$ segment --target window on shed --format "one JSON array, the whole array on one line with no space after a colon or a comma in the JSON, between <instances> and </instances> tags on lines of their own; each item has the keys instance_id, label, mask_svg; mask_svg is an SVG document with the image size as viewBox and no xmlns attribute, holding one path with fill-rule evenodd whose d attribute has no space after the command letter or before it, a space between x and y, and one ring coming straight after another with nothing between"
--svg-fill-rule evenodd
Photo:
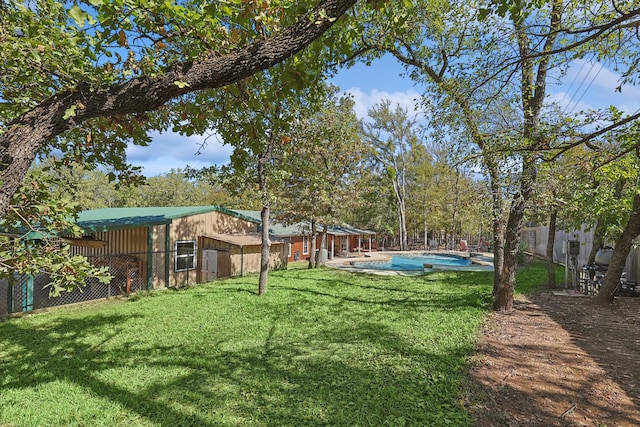
<instances>
[{"instance_id":1,"label":"window on shed","mask_svg":"<svg viewBox=\"0 0 640 427\"><path fill-rule=\"evenodd\" d=\"M303 236L303 255L305 255L309 253L309 240L308 236Z\"/></svg>"},{"instance_id":2,"label":"window on shed","mask_svg":"<svg viewBox=\"0 0 640 427\"><path fill-rule=\"evenodd\" d=\"M195 267L196 243L195 241L177 241L175 249L175 272L182 271L193 270Z\"/></svg>"}]
</instances>

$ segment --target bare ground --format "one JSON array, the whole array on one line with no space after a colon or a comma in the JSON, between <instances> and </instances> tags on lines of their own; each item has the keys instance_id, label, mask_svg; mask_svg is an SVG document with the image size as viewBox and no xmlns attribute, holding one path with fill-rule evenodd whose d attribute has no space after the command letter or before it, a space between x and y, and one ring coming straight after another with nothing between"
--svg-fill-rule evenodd
<instances>
[{"instance_id":1,"label":"bare ground","mask_svg":"<svg viewBox=\"0 0 640 427\"><path fill-rule=\"evenodd\" d=\"M512 314L492 314L483 330L470 375L471 397L465 403L474 415L478 426L640 426L640 298L617 298L612 306L597 306L590 303L589 297L553 295L549 292L516 302Z\"/></svg>"}]
</instances>

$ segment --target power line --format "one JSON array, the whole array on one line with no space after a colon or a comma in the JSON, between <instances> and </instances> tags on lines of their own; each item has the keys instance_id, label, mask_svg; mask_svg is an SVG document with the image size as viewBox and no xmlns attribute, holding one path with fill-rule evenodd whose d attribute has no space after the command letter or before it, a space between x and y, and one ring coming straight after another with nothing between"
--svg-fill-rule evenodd
<instances>
[{"instance_id":1,"label":"power line","mask_svg":"<svg viewBox=\"0 0 640 427\"><path fill-rule=\"evenodd\" d=\"M590 88L595 80L598 76L604 67L600 64L599 63L597 64L601 66L600 67L585 89L582 93L583 94L579 97L570 113L572 113L574 109L578 106L579 103ZM586 76L585 79L586 81Z\"/></svg>"},{"instance_id":2,"label":"power line","mask_svg":"<svg viewBox=\"0 0 640 427\"><path fill-rule=\"evenodd\" d=\"M580 83L575 91L572 96L569 90L567 93L571 101L567 104L563 110L563 114L570 114L577 106L577 102L569 111L569 108L573 102L573 98L579 93L583 86L585 82L593 70L593 65L581 79ZM574 82L576 81L587 63L591 63L595 57L594 53L594 57L589 60L584 60L579 72L576 75Z\"/></svg>"},{"instance_id":3,"label":"power line","mask_svg":"<svg viewBox=\"0 0 640 427\"><path fill-rule=\"evenodd\" d=\"M585 60L583 60L582 64L579 70L574 76L567 90L566 91L568 97L579 75L581 75L583 68L584 70L585 64L588 62ZM565 109L566 109L569 104L568 103L566 107L565 105ZM564 109L563 108L563 113L565 113Z\"/></svg>"}]
</instances>

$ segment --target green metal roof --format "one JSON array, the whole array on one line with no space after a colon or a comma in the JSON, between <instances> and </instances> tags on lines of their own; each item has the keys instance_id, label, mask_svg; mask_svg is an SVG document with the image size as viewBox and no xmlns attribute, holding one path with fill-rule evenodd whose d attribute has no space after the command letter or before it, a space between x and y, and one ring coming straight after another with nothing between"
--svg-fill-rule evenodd
<instances>
[{"instance_id":1,"label":"green metal roof","mask_svg":"<svg viewBox=\"0 0 640 427\"><path fill-rule=\"evenodd\" d=\"M254 210L250 210L232 209L232 211L246 216L254 218L256 220L261 222L261 212L259 211Z\"/></svg>"},{"instance_id":2,"label":"green metal roof","mask_svg":"<svg viewBox=\"0 0 640 427\"><path fill-rule=\"evenodd\" d=\"M349 225L342 225L344 226L339 226L329 227L330 230L335 230L336 234L341 232L342 233L352 235L375 235L376 233L372 231L360 229L353 227Z\"/></svg>"},{"instance_id":3,"label":"green metal roof","mask_svg":"<svg viewBox=\"0 0 640 427\"><path fill-rule=\"evenodd\" d=\"M113 208L106 208L83 211L79 213L77 223L81 228L87 231L104 231L131 228L144 227L171 223L173 219L196 215L215 211L223 213L252 222L258 222L254 218L240 214L222 207L211 206L166 207Z\"/></svg>"},{"instance_id":4,"label":"green metal roof","mask_svg":"<svg viewBox=\"0 0 640 427\"><path fill-rule=\"evenodd\" d=\"M83 211L78 214L77 225L86 231L96 232L168 224L174 219L216 211L261 225L261 218L260 211L250 210L233 210L213 205L210 206L162 207L112 208L95 209ZM278 223L272 223L269 232L276 237L287 237L304 235L308 233L310 226L309 222L301 222L291 225L285 225ZM375 234L375 232L359 229L347 225L343 226L328 226L328 233L336 235ZM44 237L40 232L29 232L24 230L20 233L11 233L15 235L28 233L20 238L30 240Z\"/></svg>"},{"instance_id":5,"label":"green metal roof","mask_svg":"<svg viewBox=\"0 0 640 427\"><path fill-rule=\"evenodd\" d=\"M285 225L271 220L269 231L269 233L277 237L282 237L297 236L307 234L310 227L309 223L302 222L291 225ZM233 209L232 211L244 216L253 218L257 223L261 224L261 212L253 210L241 210Z\"/></svg>"},{"instance_id":6,"label":"green metal roof","mask_svg":"<svg viewBox=\"0 0 640 427\"><path fill-rule=\"evenodd\" d=\"M304 221L289 226L273 222L270 225L270 233L276 236L281 237L298 236L308 234L310 229L310 224ZM376 233L371 231L358 229L349 225L342 226L328 226L328 234L345 236L348 235L375 235ZM261 223L261 215L260 211L244 210L238 210L234 209L232 211L244 216L252 217L259 223ZM323 226L318 225L318 229Z\"/></svg>"}]
</instances>

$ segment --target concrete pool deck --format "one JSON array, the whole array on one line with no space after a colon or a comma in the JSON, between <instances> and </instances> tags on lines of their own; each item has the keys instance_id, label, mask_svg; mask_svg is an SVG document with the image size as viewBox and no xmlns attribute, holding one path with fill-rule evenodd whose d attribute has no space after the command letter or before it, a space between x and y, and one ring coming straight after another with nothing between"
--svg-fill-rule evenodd
<instances>
[{"instance_id":1,"label":"concrete pool deck","mask_svg":"<svg viewBox=\"0 0 640 427\"><path fill-rule=\"evenodd\" d=\"M493 271L493 253L477 252L445 251L383 251L379 252L364 252L360 255L352 254L348 257L337 257L326 262L325 266L347 271L368 273L380 275L397 276L408 276L421 275L429 272L440 271ZM353 263L358 262L387 261L394 255L449 255L469 257L473 265L467 266L433 265L432 268L421 271L409 271L370 269L354 266Z\"/></svg>"}]
</instances>

